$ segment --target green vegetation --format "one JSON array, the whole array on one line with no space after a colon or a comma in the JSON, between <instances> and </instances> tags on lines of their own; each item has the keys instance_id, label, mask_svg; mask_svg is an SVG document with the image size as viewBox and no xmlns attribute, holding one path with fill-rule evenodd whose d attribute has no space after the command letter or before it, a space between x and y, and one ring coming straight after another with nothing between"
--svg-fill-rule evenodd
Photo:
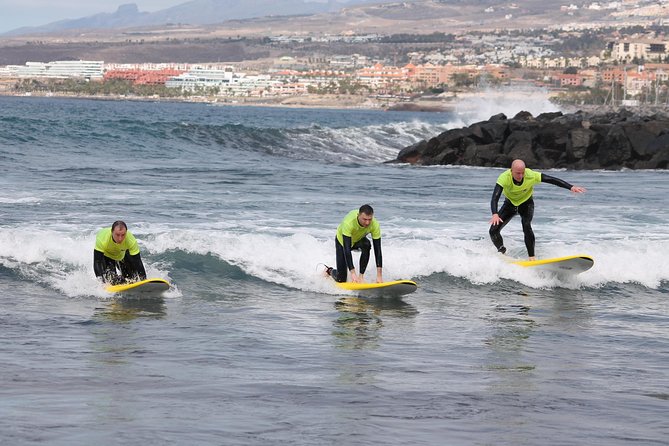
<instances>
[{"instance_id":1,"label":"green vegetation","mask_svg":"<svg viewBox=\"0 0 669 446\"><path fill-rule=\"evenodd\" d=\"M559 46L559 51L566 55L571 54L585 55L590 54L597 54L602 48L606 47L606 36L600 32L592 30L585 30L577 34L572 34L562 37L562 42Z\"/></svg>"},{"instance_id":2,"label":"green vegetation","mask_svg":"<svg viewBox=\"0 0 669 446\"><path fill-rule=\"evenodd\" d=\"M473 77L466 73L453 73L450 80L454 87L470 87L478 83L478 77Z\"/></svg>"},{"instance_id":3,"label":"green vegetation","mask_svg":"<svg viewBox=\"0 0 669 446\"><path fill-rule=\"evenodd\" d=\"M309 94L340 94L359 95L370 92L369 87L368 87L357 82L353 82L347 79L337 81L333 80L325 84L319 84L318 87L310 86L306 87Z\"/></svg>"},{"instance_id":4,"label":"green vegetation","mask_svg":"<svg viewBox=\"0 0 669 446\"><path fill-rule=\"evenodd\" d=\"M380 38L378 42L385 43L438 43L453 42L456 37L452 34L448 34L441 32L435 32L431 34L395 34Z\"/></svg>"},{"instance_id":5,"label":"green vegetation","mask_svg":"<svg viewBox=\"0 0 669 446\"><path fill-rule=\"evenodd\" d=\"M34 79L24 79L14 84L14 91L24 93L32 92L57 93L91 96L129 96L175 98L180 97L203 96L215 95L219 94L219 88L197 88L192 91L168 88L163 85L135 85L130 80L112 79L101 82L82 79L53 79L42 81Z\"/></svg>"}]
</instances>

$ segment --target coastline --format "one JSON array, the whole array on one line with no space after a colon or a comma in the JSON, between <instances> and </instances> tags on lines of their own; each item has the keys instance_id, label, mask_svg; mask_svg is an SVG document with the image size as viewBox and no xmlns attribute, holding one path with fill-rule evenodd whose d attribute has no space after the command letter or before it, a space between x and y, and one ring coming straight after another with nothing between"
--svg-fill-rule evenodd
<instances>
[{"instance_id":1,"label":"coastline","mask_svg":"<svg viewBox=\"0 0 669 446\"><path fill-rule=\"evenodd\" d=\"M634 106L582 104L578 105L557 105L550 102L550 94L544 90L520 90L509 88L503 89L467 91L442 95L416 98L351 96L352 95L309 95L264 98L246 97L238 98L197 96L181 97L144 96L132 95L90 95L44 92L18 93L0 89L0 97L20 97L82 99L108 101L200 103L216 106L260 107L353 110L414 112L435 113L453 113L463 115L470 115L477 112L481 121L501 112L507 114L510 119L518 111L528 111L533 114L537 115L551 108L555 111L566 113L584 112L595 115L616 112L625 109L636 115L645 116L658 112L668 113L669 105L642 105ZM536 103L543 103L539 107L545 110L536 110ZM514 107L518 110L510 114L508 109Z\"/></svg>"},{"instance_id":2,"label":"coastline","mask_svg":"<svg viewBox=\"0 0 669 446\"><path fill-rule=\"evenodd\" d=\"M214 98L201 96L183 97L171 97L124 95L91 95L69 94L44 92L18 93L0 91L0 97L24 97L76 99L119 101L152 102L203 103L216 106L247 106L289 108L351 109L389 111L440 112L453 112L456 106L452 101L416 100L409 101L391 98L378 99L360 96L334 95L310 95L268 98Z\"/></svg>"}]
</instances>

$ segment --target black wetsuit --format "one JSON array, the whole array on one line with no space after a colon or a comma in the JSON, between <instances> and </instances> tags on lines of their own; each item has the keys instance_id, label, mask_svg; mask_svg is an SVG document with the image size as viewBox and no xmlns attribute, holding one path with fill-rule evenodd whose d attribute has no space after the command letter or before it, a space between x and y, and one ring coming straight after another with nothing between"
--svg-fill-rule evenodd
<instances>
[{"instance_id":1,"label":"black wetsuit","mask_svg":"<svg viewBox=\"0 0 669 446\"><path fill-rule=\"evenodd\" d=\"M353 258L351 252L353 250L361 250L359 273L361 275L365 273L370 257L370 251L372 244L366 236L351 246L351 237L343 236L344 245L342 245L335 236L336 258L336 269L331 271L332 277L338 282L346 282L348 271L354 269ZM382 267L382 263L381 238L372 240L373 244L376 264L377 268Z\"/></svg>"},{"instance_id":2,"label":"black wetsuit","mask_svg":"<svg viewBox=\"0 0 669 446\"><path fill-rule=\"evenodd\" d=\"M498 202L503 190L502 185L496 184L493 193L491 201L491 208L492 214L498 214L502 221L500 224L490 226L489 233L492 241L499 252L505 253L506 249L504 246L501 231L513 216L517 214L521 215L521 220L524 236L524 241L529 257L535 257L535 236L532 229L531 224L534 212L534 202L532 197L522 203L518 206L513 205L506 197L502 207L498 210ZM541 173L541 182L544 182L568 189L572 189L572 185L560 179ZM516 185L521 185L523 181L519 182L513 180Z\"/></svg>"},{"instance_id":3,"label":"black wetsuit","mask_svg":"<svg viewBox=\"0 0 669 446\"><path fill-rule=\"evenodd\" d=\"M94 270L96 277L102 278L104 282L113 285L119 284L125 281L137 281L146 279L146 274L140 254L130 255L127 250L124 257L120 262L105 256L103 252L94 249ZM117 269L121 271L119 276Z\"/></svg>"}]
</instances>

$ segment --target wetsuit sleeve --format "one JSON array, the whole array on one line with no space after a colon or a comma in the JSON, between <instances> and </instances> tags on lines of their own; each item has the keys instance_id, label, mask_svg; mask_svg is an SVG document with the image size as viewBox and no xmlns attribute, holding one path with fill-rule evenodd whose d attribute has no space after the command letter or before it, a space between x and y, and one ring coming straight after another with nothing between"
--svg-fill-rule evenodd
<instances>
[{"instance_id":1,"label":"wetsuit sleeve","mask_svg":"<svg viewBox=\"0 0 669 446\"><path fill-rule=\"evenodd\" d=\"M138 275L140 280L145 280L146 278L146 274L145 269L143 263L141 259L140 253L136 253L138 254L128 256L130 262L131 262L132 266L137 273Z\"/></svg>"},{"instance_id":2,"label":"wetsuit sleeve","mask_svg":"<svg viewBox=\"0 0 669 446\"><path fill-rule=\"evenodd\" d=\"M491 202L491 210L492 214L497 214L498 212L498 202L503 190L502 186L500 184L496 184L492 195Z\"/></svg>"},{"instance_id":3,"label":"wetsuit sleeve","mask_svg":"<svg viewBox=\"0 0 669 446\"><path fill-rule=\"evenodd\" d=\"M552 184L569 190L574 186L558 178L547 175L545 173L541 173L541 181L547 183Z\"/></svg>"},{"instance_id":4,"label":"wetsuit sleeve","mask_svg":"<svg viewBox=\"0 0 669 446\"><path fill-rule=\"evenodd\" d=\"M382 257L381 242L381 238L377 238L379 239L372 239L377 269L382 267Z\"/></svg>"},{"instance_id":5,"label":"wetsuit sleeve","mask_svg":"<svg viewBox=\"0 0 669 446\"><path fill-rule=\"evenodd\" d=\"M103 277L105 270L104 253L94 248L94 260L93 264L96 277Z\"/></svg>"},{"instance_id":6,"label":"wetsuit sleeve","mask_svg":"<svg viewBox=\"0 0 669 446\"><path fill-rule=\"evenodd\" d=\"M342 235L343 241L344 255L346 262L347 267L349 271L354 269L354 266L352 254L352 240L350 236Z\"/></svg>"}]
</instances>

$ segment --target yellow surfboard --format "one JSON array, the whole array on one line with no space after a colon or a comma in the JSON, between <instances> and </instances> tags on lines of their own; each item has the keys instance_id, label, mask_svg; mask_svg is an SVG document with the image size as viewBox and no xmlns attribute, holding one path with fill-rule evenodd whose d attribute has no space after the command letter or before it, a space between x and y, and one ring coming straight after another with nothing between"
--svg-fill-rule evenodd
<instances>
[{"instance_id":1,"label":"yellow surfboard","mask_svg":"<svg viewBox=\"0 0 669 446\"><path fill-rule=\"evenodd\" d=\"M571 255L573 256L568 256L537 260L533 261L525 260L512 260L511 263L524 267L535 269L541 271L546 271L554 273L563 274L574 275L582 273L593 267L594 263L593 257L586 255Z\"/></svg>"},{"instance_id":2,"label":"yellow surfboard","mask_svg":"<svg viewBox=\"0 0 669 446\"><path fill-rule=\"evenodd\" d=\"M335 282L336 286L342 289L350 291L355 291L359 296L366 297L397 297L412 293L417 290L417 285L414 281L406 280L396 280L398 281L393 281L378 283L366 283L344 282Z\"/></svg>"},{"instance_id":3,"label":"yellow surfboard","mask_svg":"<svg viewBox=\"0 0 669 446\"><path fill-rule=\"evenodd\" d=\"M170 284L166 280L157 278L148 279L131 283L116 285L109 285L105 287L106 291L114 293L131 294L142 294L149 295L147 294L157 295L161 294L170 288Z\"/></svg>"}]
</instances>

